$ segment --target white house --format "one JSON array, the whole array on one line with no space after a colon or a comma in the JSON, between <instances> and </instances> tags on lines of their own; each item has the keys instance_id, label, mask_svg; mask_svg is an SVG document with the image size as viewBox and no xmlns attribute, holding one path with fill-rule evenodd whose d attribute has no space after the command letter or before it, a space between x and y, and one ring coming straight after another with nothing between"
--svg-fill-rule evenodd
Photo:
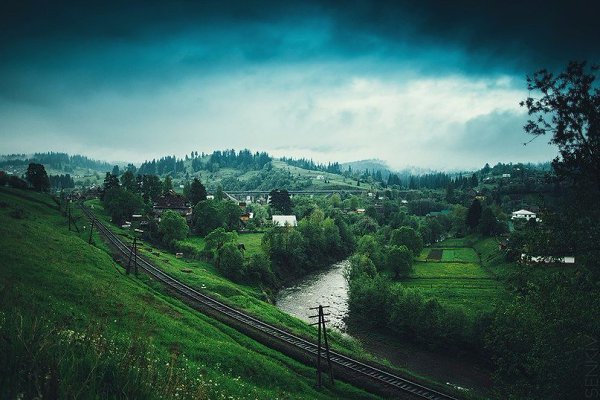
<instances>
[{"instance_id":1,"label":"white house","mask_svg":"<svg viewBox=\"0 0 600 400\"><path fill-rule=\"evenodd\" d=\"M521 260L525 262L535 263L540 264L555 264L553 263L562 264L575 264L575 257L571 256L561 257L539 256L532 256L528 257L527 254L522 253L521 256Z\"/></svg>"},{"instance_id":2,"label":"white house","mask_svg":"<svg viewBox=\"0 0 600 400\"><path fill-rule=\"evenodd\" d=\"M524 220L536 219L536 214L530 211L523 209L520 210L512 212L512 216L511 219L526 219Z\"/></svg>"},{"instance_id":3,"label":"white house","mask_svg":"<svg viewBox=\"0 0 600 400\"><path fill-rule=\"evenodd\" d=\"M275 226L285 226L286 224L290 226L297 226L297 220L295 215L273 215L272 220L272 224Z\"/></svg>"}]
</instances>

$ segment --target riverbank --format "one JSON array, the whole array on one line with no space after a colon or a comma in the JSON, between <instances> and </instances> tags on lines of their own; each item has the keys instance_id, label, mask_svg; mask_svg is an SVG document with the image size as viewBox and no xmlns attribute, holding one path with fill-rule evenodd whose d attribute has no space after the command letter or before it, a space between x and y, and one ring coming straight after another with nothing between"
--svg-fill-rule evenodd
<instances>
[{"instance_id":1,"label":"riverbank","mask_svg":"<svg viewBox=\"0 0 600 400\"><path fill-rule=\"evenodd\" d=\"M329 266L331 267L307 275L279 291L276 301L276 306L285 312L307 322L314 322L308 317L312 314L310 308L320 304L329 306L329 326L349 336L359 342L365 350L397 367L456 388L463 388L484 395L489 394L492 385L491 371L482 361L467 355L459 356L430 351L420 346L400 338L397 334L385 329L373 329L362 326L348 318L348 284L344 276L344 269L349 264L346 260Z\"/></svg>"}]
</instances>

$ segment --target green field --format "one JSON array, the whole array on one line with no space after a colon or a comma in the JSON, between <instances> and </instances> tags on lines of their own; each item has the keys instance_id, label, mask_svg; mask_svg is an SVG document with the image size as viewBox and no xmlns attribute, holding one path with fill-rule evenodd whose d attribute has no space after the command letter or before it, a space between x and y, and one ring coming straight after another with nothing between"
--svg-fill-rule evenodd
<instances>
[{"instance_id":1,"label":"green field","mask_svg":"<svg viewBox=\"0 0 600 400\"><path fill-rule=\"evenodd\" d=\"M411 278L444 278L467 279L487 279L491 277L479 264L471 263L427 262L417 262L414 266Z\"/></svg>"},{"instance_id":2,"label":"green field","mask_svg":"<svg viewBox=\"0 0 600 400\"><path fill-rule=\"evenodd\" d=\"M473 248L443 248L442 259L440 260L447 262L464 262L477 263L479 262L479 258L477 254Z\"/></svg>"},{"instance_id":3,"label":"green field","mask_svg":"<svg viewBox=\"0 0 600 400\"><path fill-rule=\"evenodd\" d=\"M68 232L66 219L59 213L56 203L47 196L29 192L0 189L0 253L3 257L0 272L0 387L7 398L55 397L62 398L287 398L366 398L369 394L338 381L335 386L317 391L314 387L314 370L258 343L223 324L191 309L181 302L165 294L156 282L144 276L126 276L104 249L96 233L93 237L99 247L88 245L84 219L77 221L82 233ZM208 272L206 264L193 265L197 284L220 288L222 296L233 302L247 301L249 309L268 304L255 300L251 289L237 287ZM162 254L154 260L162 263L174 274L189 263Z\"/></svg>"},{"instance_id":4,"label":"green field","mask_svg":"<svg viewBox=\"0 0 600 400\"><path fill-rule=\"evenodd\" d=\"M244 253L245 257L249 257L255 254L264 253L261 245L264 234L262 233L246 233L238 235L238 242L244 244L245 248L246 249Z\"/></svg>"},{"instance_id":5,"label":"green field","mask_svg":"<svg viewBox=\"0 0 600 400\"><path fill-rule=\"evenodd\" d=\"M473 315L479 312L492 310L497 301L506 295L502 285L494 269L489 267L486 263L492 260L504 260L497 250L497 244L494 238L482 239L470 236L465 238L449 239L439 243L433 248L424 250L414 265L413 271L408 278L402 281L402 285L417 289L426 297L435 298L445 305L461 309L468 315ZM512 264L504 263L503 268L507 269L514 268ZM478 252L482 254L482 264L480 264Z\"/></svg>"}]
</instances>

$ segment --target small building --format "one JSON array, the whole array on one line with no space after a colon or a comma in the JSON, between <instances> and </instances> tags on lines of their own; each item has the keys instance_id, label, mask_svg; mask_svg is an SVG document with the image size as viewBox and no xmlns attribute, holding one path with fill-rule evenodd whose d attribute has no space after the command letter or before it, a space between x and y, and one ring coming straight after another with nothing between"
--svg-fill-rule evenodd
<instances>
[{"instance_id":1,"label":"small building","mask_svg":"<svg viewBox=\"0 0 600 400\"><path fill-rule=\"evenodd\" d=\"M206 198L208 200L214 200L215 198L215 196L213 195L207 195Z\"/></svg>"},{"instance_id":2,"label":"small building","mask_svg":"<svg viewBox=\"0 0 600 400\"><path fill-rule=\"evenodd\" d=\"M524 220L536 219L536 214L533 212L523 209L511 213L513 214L512 215L511 219L526 219Z\"/></svg>"},{"instance_id":3,"label":"small building","mask_svg":"<svg viewBox=\"0 0 600 400\"><path fill-rule=\"evenodd\" d=\"M247 212L242 214L241 213L240 220L245 223L249 221L251 219L253 219L254 214L251 212Z\"/></svg>"},{"instance_id":4,"label":"small building","mask_svg":"<svg viewBox=\"0 0 600 400\"><path fill-rule=\"evenodd\" d=\"M288 225L293 227L297 226L297 220L295 215L273 215L272 220L273 227L274 226L283 226Z\"/></svg>"},{"instance_id":5,"label":"small building","mask_svg":"<svg viewBox=\"0 0 600 400\"><path fill-rule=\"evenodd\" d=\"M540 256L529 256L523 253L521 257L522 262L533 264L575 264L575 257L571 256L562 257Z\"/></svg>"},{"instance_id":6,"label":"small building","mask_svg":"<svg viewBox=\"0 0 600 400\"><path fill-rule=\"evenodd\" d=\"M325 180L325 176L323 175L317 175L316 178L318 180Z\"/></svg>"},{"instance_id":7,"label":"small building","mask_svg":"<svg viewBox=\"0 0 600 400\"><path fill-rule=\"evenodd\" d=\"M510 178L511 176L511 174L505 173L506 174L502 174L502 178Z\"/></svg>"},{"instance_id":8,"label":"small building","mask_svg":"<svg viewBox=\"0 0 600 400\"><path fill-rule=\"evenodd\" d=\"M170 190L170 191L160 196L154 204L153 207L153 211L156 215L160 217L165 211L170 210L178 213L187 219L190 219L192 214L192 208L187 201L185 197Z\"/></svg>"}]
</instances>

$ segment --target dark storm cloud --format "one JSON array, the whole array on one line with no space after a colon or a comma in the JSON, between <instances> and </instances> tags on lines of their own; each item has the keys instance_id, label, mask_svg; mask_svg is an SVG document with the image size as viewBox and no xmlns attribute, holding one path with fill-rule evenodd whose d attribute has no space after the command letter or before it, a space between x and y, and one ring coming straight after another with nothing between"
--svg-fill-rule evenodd
<instances>
[{"instance_id":1,"label":"dark storm cloud","mask_svg":"<svg viewBox=\"0 0 600 400\"><path fill-rule=\"evenodd\" d=\"M14 56L27 52L28 45L35 42L38 53L40 43L52 43L56 46L95 46L104 41L133 41L172 37L185 31L215 29L225 36L235 30L248 31L241 50L247 59L257 61L292 58L333 56L354 57L373 55L384 58L404 57L407 46L450 49L467 53L470 61L464 63L472 69L497 70L508 68L521 74L543 66L554 67L564 66L569 59L589 59L597 62L599 53L597 16L600 7L596 1L542 1L538 0L516 1L423 1L381 0L377 1L166 1L93 2L70 1L4 2L0 24L1 49ZM331 37L319 43L291 43L280 40L286 28L269 36L254 35L248 24L275 24L285 21L290 27L300 29L307 20L321 18L331 22ZM437 62L439 68L448 63ZM306 26L308 35L312 26Z\"/></svg>"}]
</instances>

